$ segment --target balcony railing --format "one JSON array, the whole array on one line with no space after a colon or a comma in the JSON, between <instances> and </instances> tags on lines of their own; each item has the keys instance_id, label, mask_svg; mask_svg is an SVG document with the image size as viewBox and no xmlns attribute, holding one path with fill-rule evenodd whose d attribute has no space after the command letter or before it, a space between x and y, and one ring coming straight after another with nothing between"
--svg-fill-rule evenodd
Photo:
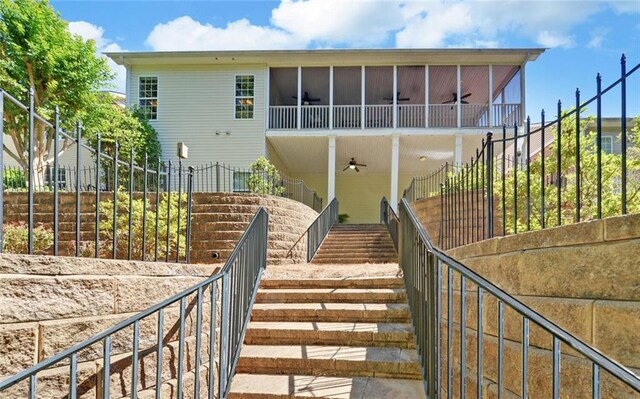
<instances>
[{"instance_id":1,"label":"balcony railing","mask_svg":"<svg viewBox=\"0 0 640 399\"><path fill-rule=\"evenodd\" d=\"M362 105L303 105L301 109L300 128L305 129L362 129ZM425 115L425 104L397 104L397 128L451 128L458 127L458 104L428 104L428 116ZM486 128L492 126L512 125L521 123L520 118L521 104L460 104L460 127L469 128ZM298 129L297 106L270 106L269 111L269 129L276 130L289 130ZM365 128L394 128L393 105L389 104L364 106L365 113L364 118ZM332 127L329 118L331 112L333 112L333 123ZM428 125L424 122L428 117Z\"/></svg>"},{"instance_id":2,"label":"balcony railing","mask_svg":"<svg viewBox=\"0 0 640 399\"><path fill-rule=\"evenodd\" d=\"M425 121L424 117L425 113L425 105L419 104L398 104L398 111L397 116L398 118L397 127L402 128L412 128L425 127Z\"/></svg>"},{"instance_id":3,"label":"balcony railing","mask_svg":"<svg viewBox=\"0 0 640 399\"><path fill-rule=\"evenodd\" d=\"M509 126L519 123L520 119L520 112L521 107L520 104L493 104L493 126L500 126L504 125Z\"/></svg>"},{"instance_id":4,"label":"balcony railing","mask_svg":"<svg viewBox=\"0 0 640 399\"><path fill-rule=\"evenodd\" d=\"M334 111L333 127L337 129L344 129L361 128L361 105L337 105L333 107Z\"/></svg>"}]
</instances>

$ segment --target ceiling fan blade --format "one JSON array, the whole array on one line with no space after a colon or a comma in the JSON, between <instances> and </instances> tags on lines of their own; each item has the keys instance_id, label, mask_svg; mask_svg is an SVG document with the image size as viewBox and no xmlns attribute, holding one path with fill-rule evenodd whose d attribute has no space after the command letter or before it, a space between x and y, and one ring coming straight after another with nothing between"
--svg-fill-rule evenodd
<instances>
[{"instance_id":1,"label":"ceiling fan blade","mask_svg":"<svg viewBox=\"0 0 640 399\"><path fill-rule=\"evenodd\" d=\"M464 100L461 100L461 104L469 104L469 102Z\"/></svg>"},{"instance_id":2,"label":"ceiling fan blade","mask_svg":"<svg viewBox=\"0 0 640 399\"><path fill-rule=\"evenodd\" d=\"M446 101L441 104L452 104L456 102L456 100L449 100L451 101Z\"/></svg>"},{"instance_id":3,"label":"ceiling fan blade","mask_svg":"<svg viewBox=\"0 0 640 399\"><path fill-rule=\"evenodd\" d=\"M359 173L360 171L358 167L356 165L355 170L355 171Z\"/></svg>"},{"instance_id":4,"label":"ceiling fan blade","mask_svg":"<svg viewBox=\"0 0 640 399\"><path fill-rule=\"evenodd\" d=\"M472 93L468 93L464 95L460 98L463 99L467 98L472 95Z\"/></svg>"},{"instance_id":5,"label":"ceiling fan blade","mask_svg":"<svg viewBox=\"0 0 640 399\"><path fill-rule=\"evenodd\" d=\"M367 167L367 165L365 164L357 164L357 163L354 165L362 167Z\"/></svg>"},{"instance_id":6,"label":"ceiling fan blade","mask_svg":"<svg viewBox=\"0 0 640 399\"><path fill-rule=\"evenodd\" d=\"M401 101L408 101L411 99L407 97L403 98L399 98L396 100Z\"/></svg>"},{"instance_id":7,"label":"ceiling fan blade","mask_svg":"<svg viewBox=\"0 0 640 399\"><path fill-rule=\"evenodd\" d=\"M343 171L343 172L349 169L351 167L349 166L348 166L344 168Z\"/></svg>"}]
</instances>

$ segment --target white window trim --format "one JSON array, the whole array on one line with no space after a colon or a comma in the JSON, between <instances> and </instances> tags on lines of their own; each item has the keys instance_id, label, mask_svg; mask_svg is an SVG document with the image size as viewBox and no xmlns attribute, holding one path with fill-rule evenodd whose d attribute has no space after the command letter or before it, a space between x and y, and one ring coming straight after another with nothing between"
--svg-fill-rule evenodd
<instances>
[{"instance_id":1,"label":"white window trim","mask_svg":"<svg viewBox=\"0 0 640 399\"><path fill-rule=\"evenodd\" d=\"M614 154L614 139L613 135L607 134L602 134L602 137L601 135L602 143L601 141L602 146L601 147L604 152L608 154ZM605 140L609 141L610 143L610 152L608 152L604 151L604 144Z\"/></svg>"},{"instance_id":2,"label":"white window trim","mask_svg":"<svg viewBox=\"0 0 640 399\"><path fill-rule=\"evenodd\" d=\"M160 119L159 97L160 91L160 80L159 75L150 75L146 74L138 76L137 91L137 106L140 107L140 99L141 101L140 92L140 78L156 78L157 91L156 102L157 100L156 119L148 119L149 123L150 122L156 121ZM144 99L150 99L145 97Z\"/></svg>"},{"instance_id":3,"label":"white window trim","mask_svg":"<svg viewBox=\"0 0 640 399\"><path fill-rule=\"evenodd\" d=\"M235 193L241 193L250 192L248 185L248 178L251 174L251 172L249 171L233 171L232 182L232 191ZM244 186L242 187L236 187L236 174L239 176L243 176L244 178Z\"/></svg>"},{"instance_id":4,"label":"white window trim","mask_svg":"<svg viewBox=\"0 0 640 399\"><path fill-rule=\"evenodd\" d=\"M256 112L256 74L234 74L233 85L233 94L234 92L233 101L233 107L232 111L234 120L242 121L245 120L254 120ZM249 76L253 77L253 81L254 87L253 86L254 94L252 97L242 96L237 96L235 95L237 79L238 76ZM236 114L236 98L253 98L254 103L253 104L253 113L251 118L238 118Z\"/></svg>"}]
</instances>

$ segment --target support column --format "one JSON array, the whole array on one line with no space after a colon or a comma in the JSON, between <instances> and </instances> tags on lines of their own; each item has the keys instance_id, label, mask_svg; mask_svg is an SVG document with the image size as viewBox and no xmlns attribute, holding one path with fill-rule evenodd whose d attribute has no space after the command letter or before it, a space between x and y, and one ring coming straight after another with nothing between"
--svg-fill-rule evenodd
<instances>
[{"instance_id":1,"label":"support column","mask_svg":"<svg viewBox=\"0 0 640 399\"><path fill-rule=\"evenodd\" d=\"M327 204L335 198L335 186L336 168L335 170L336 162L336 136L329 136L328 147L328 180L327 191L328 193Z\"/></svg>"},{"instance_id":2,"label":"support column","mask_svg":"<svg viewBox=\"0 0 640 399\"><path fill-rule=\"evenodd\" d=\"M334 67L330 65L329 70L329 113L328 117L329 123L329 129L332 130L334 125L333 119L334 117L334 108L333 110L334 104Z\"/></svg>"},{"instance_id":3,"label":"support column","mask_svg":"<svg viewBox=\"0 0 640 399\"><path fill-rule=\"evenodd\" d=\"M398 86L397 75L397 65L393 65L393 82L392 101L393 105L392 106L392 126L394 129L397 128L398 104L398 100L397 91Z\"/></svg>"},{"instance_id":4,"label":"support column","mask_svg":"<svg viewBox=\"0 0 640 399\"><path fill-rule=\"evenodd\" d=\"M462 118L461 111L462 107L461 98L462 93L461 92L461 66L457 64L457 89L456 87L457 93L457 127L460 128L462 123L461 124Z\"/></svg>"},{"instance_id":5,"label":"support column","mask_svg":"<svg viewBox=\"0 0 640 399\"><path fill-rule=\"evenodd\" d=\"M398 185L399 163L399 135L393 135L392 138L391 170L391 184L390 203L392 208L397 212L398 196Z\"/></svg>"},{"instance_id":6,"label":"support column","mask_svg":"<svg viewBox=\"0 0 640 399\"><path fill-rule=\"evenodd\" d=\"M270 68L271 67L267 66L265 74L265 126L265 130L268 130L270 126L270 114L269 110L270 104Z\"/></svg>"},{"instance_id":7,"label":"support column","mask_svg":"<svg viewBox=\"0 0 640 399\"><path fill-rule=\"evenodd\" d=\"M361 66L361 129L365 129L366 123L365 119L366 115L365 108L365 93L366 95L365 86L365 65Z\"/></svg>"},{"instance_id":8,"label":"support column","mask_svg":"<svg viewBox=\"0 0 640 399\"><path fill-rule=\"evenodd\" d=\"M489 108L489 112L488 117L489 127L493 127L494 126L494 122L493 101L493 65L489 65L489 74L488 78L489 84L489 96L488 100Z\"/></svg>"},{"instance_id":9,"label":"support column","mask_svg":"<svg viewBox=\"0 0 640 399\"><path fill-rule=\"evenodd\" d=\"M296 120L297 125L297 129L300 130L301 129L302 111L302 71L300 66L298 67L297 80L297 122Z\"/></svg>"},{"instance_id":10,"label":"support column","mask_svg":"<svg viewBox=\"0 0 640 399\"><path fill-rule=\"evenodd\" d=\"M429 126L429 65L425 65L425 85L424 89L425 95L425 127L428 128Z\"/></svg>"},{"instance_id":11,"label":"support column","mask_svg":"<svg viewBox=\"0 0 640 399\"><path fill-rule=\"evenodd\" d=\"M517 123L521 126L523 125L526 118L526 105L525 86L526 88L525 81L525 64L523 63L520 70L520 119Z\"/></svg>"},{"instance_id":12,"label":"support column","mask_svg":"<svg viewBox=\"0 0 640 399\"><path fill-rule=\"evenodd\" d=\"M462 151L463 139L462 135L459 134L455 136L455 141L454 160L454 164L459 166L462 165Z\"/></svg>"}]
</instances>

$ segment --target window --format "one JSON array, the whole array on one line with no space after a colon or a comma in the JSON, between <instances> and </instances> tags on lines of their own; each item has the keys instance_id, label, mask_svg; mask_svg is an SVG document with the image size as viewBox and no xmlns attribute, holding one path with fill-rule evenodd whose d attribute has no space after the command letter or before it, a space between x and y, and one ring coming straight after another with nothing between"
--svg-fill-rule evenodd
<instances>
[{"instance_id":1,"label":"window","mask_svg":"<svg viewBox=\"0 0 640 399\"><path fill-rule=\"evenodd\" d=\"M58 168L58 178L57 180L58 188L63 190L66 189L66 169L62 168ZM50 166L45 169L45 177L44 175L46 185L52 187L55 183L53 166Z\"/></svg>"},{"instance_id":2,"label":"window","mask_svg":"<svg viewBox=\"0 0 640 399\"><path fill-rule=\"evenodd\" d=\"M237 75L235 78L235 119L253 119L254 115L254 97L255 77L252 75Z\"/></svg>"},{"instance_id":3,"label":"window","mask_svg":"<svg viewBox=\"0 0 640 399\"><path fill-rule=\"evenodd\" d=\"M139 106L144 116L149 120L157 120L158 98L158 77L139 77Z\"/></svg>"},{"instance_id":4,"label":"window","mask_svg":"<svg viewBox=\"0 0 640 399\"><path fill-rule=\"evenodd\" d=\"M601 146L603 152L607 154L609 154L613 153L613 137L611 136L607 136L603 135L602 137Z\"/></svg>"},{"instance_id":5,"label":"window","mask_svg":"<svg viewBox=\"0 0 640 399\"><path fill-rule=\"evenodd\" d=\"M248 178L251 174L251 172L243 172L233 171L233 192L249 192L248 182Z\"/></svg>"}]
</instances>

